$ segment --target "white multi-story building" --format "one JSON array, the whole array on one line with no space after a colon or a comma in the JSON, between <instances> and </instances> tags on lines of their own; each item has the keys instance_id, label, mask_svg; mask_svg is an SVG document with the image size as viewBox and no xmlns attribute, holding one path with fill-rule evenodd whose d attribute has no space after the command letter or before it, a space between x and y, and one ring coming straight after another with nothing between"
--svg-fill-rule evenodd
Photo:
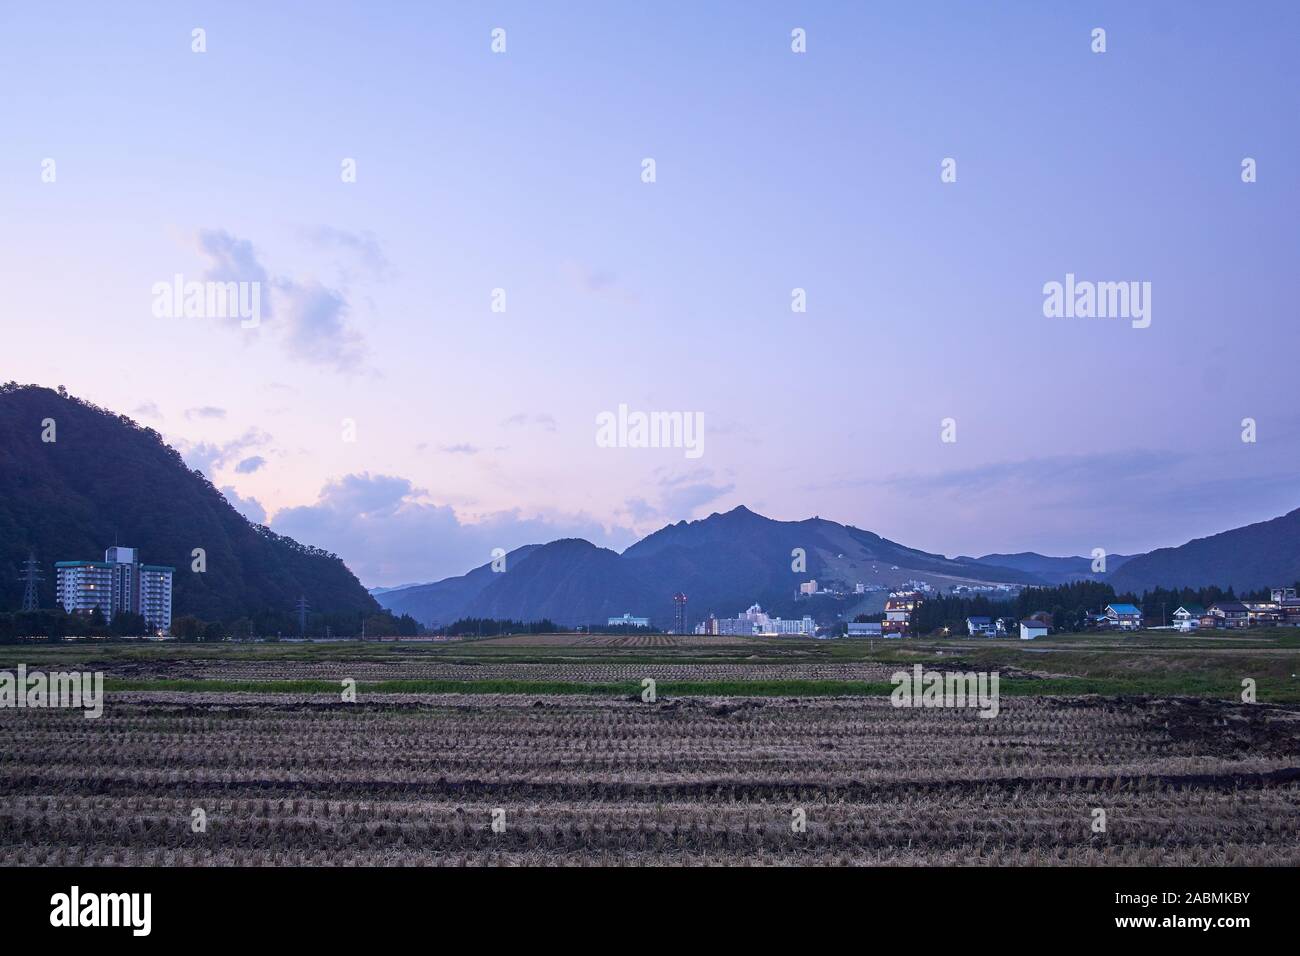
<instances>
[{"instance_id":1,"label":"white multi-story building","mask_svg":"<svg viewBox=\"0 0 1300 956\"><path fill-rule=\"evenodd\" d=\"M151 631L157 634L165 634L170 628L172 617L172 589L174 569L170 567L139 564L137 549L114 546L106 551L104 561L70 561L56 562L56 592L58 601L68 613L91 613L97 607L108 622L119 612L141 614Z\"/></svg>"},{"instance_id":2,"label":"white multi-story building","mask_svg":"<svg viewBox=\"0 0 1300 956\"><path fill-rule=\"evenodd\" d=\"M816 626L811 616L806 616L798 620L790 619L770 618L762 630L755 630L755 634L770 635L813 635L816 631Z\"/></svg>"},{"instance_id":3,"label":"white multi-story building","mask_svg":"<svg viewBox=\"0 0 1300 956\"><path fill-rule=\"evenodd\" d=\"M607 626L614 627L627 627L648 628L650 623L648 618L634 616L629 613L626 613L620 617L609 617Z\"/></svg>"},{"instance_id":4,"label":"white multi-story building","mask_svg":"<svg viewBox=\"0 0 1300 956\"><path fill-rule=\"evenodd\" d=\"M772 618L756 603L735 618L710 618L697 628L697 633L709 633L719 635L758 636L791 635L811 635L816 633L816 626L812 616L805 616L801 619L792 619Z\"/></svg>"},{"instance_id":5,"label":"white multi-story building","mask_svg":"<svg viewBox=\"0 0 1300 956\"><path fill-rule=\"evenodd\" d=\"M114 566L107 562L83 561L56 561L56 598L68 613L92 613L97 607L107 620L111 620L114 609Z\"/></svg>"},{"instance_id":6,"label":"white multi-story building","mask_svg":"<svg viewBox=\"0 0 1300 956\"><path fill-rule=\"evenodd\" d=\"M139 613L143 616L150 628L159 633L166 633L170 628L172 617L172 589L174 571L171 567L148 565L140 565L138 574L139 580Z\"/></svg>"}]
</instances>

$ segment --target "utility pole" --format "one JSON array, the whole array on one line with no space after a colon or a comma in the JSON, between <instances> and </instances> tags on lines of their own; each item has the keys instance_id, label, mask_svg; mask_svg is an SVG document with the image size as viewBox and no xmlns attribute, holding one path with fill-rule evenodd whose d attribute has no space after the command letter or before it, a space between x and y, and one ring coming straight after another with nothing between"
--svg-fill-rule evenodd
<instances>
[{"instance_id":1,"label":"utility pole","mask_svg":"<svg viewBox=\"0 0 1300 956\"><path fill-rule=\"evenodd\" d=\"M309 605L304 596L300 596L296 606L299 622L300 637L305 638L305 633L307 613Z\"/></svg>"},{"instance_id":2,"label":"utility pole","mask_svg":"<svg viewBox=\"0 0 1300 956\"><path fill-rule=\"evenodd\" d=\"M19 578L25 582L22 612L33 612L39 609L38 583L41 579L41 572L34 551L29 553L29 557L23 564L23 571Z\"/></svg>"}]
</instances>

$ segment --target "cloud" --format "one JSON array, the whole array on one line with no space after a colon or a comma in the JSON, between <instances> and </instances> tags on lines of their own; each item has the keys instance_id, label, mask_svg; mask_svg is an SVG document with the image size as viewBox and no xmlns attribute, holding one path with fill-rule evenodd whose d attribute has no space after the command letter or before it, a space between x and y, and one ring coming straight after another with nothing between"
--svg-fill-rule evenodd
<instances>
[{"instance_id":1,"label":"cloud","mask_svg":"<svg viewBox=\"0 0 1300 956\"><path fill-rule=\"evenodd\" d=\"M668 485L661 496L660 505L660 512L668 516L689 517L699 508L718 499L734 490L734 484L729 483L724 485L705 482L683 483Z\"/></svg>"},{"instance_id":2,"label":"cloud","mask_svg":"<svg viewBox=\"0 0 1300 956\"><path fill-rule=\"evenodd\" d=\"M240 436L223 443L193 442L183 439L177 439L172 442L178 449L187 465L192 469L201 471L211 479L215 471L223 467L230 461L241 458L248 450L268 444L271 440L271 436L255 428L250 428Z\"/></svg>"},{"instance_id":3,"label":"cloud","mask_svg":"<svg viewBox=\"0 0 1300 956\"><path fill-rule=\"evenodd\" d=\"M364 358L365 348L362 336L347 324L351 306L345 293L325 286L314 278L299 279L282 275L272 276L262 263L252 243L216 229L203 229L198 232L197 249L208 261L202 277L207 281L228 282L257 282L266 292L261 299L263 326L276 336L285 350L302 361L346 371L356 370Z\"/></svg>"},{"instance_id":4,"label":"cloud","mask_svg":"<svg viewBox=\"0 0 1300 956\"><path fill-rule=\"evenodd\" d=\"M1133 450L1131 451L1049 456L1017 460L991 462L974 467L927 474L898 474L865 480L864 484L874 484L896 489L914 497L956 490L966 494L1011 494L1031 489L1057 496L1063 493L1071 497L1083 494L1093 498L1099 490L1106 497L1112 496L1117 484L1151 481L1166 473L1184 468L1187 456L1181 452Z\"/></svg>"},{"instance_id":5,"label":"cloud","mask_svg":"<svg viewBox=\"0 0 1300 956\"><path fill-rule=\"evenodd\" d=\"M1084 553L1097 546L1112 552L1134 553L1171 545L1285 513L1298 505L1295 477L1300 455L1278 443L1268 457L1239 449L1130 449L996 461L949 471L846 478L804 486L805 493L849 488L869 499L876 515L887 516L892 527L874 529L921 547L953 553L1027 550Z\"/></svg>"},{"instance_id":6,"label":"cloud","mask_svg":"<svg viewBox=\"0 0 1300 956\"><path fill-rule=\"evenodd\" d=\"M238 474L249 474L254 473L266 465L266 459L259 455L240 460L235 469Z\"/></svg>"},{"instance_id":7,"label":"cloud","mask_svg":"<svg viewBox=\"0 0 1300 956\"><path fill-rule=\"evenodd\" d=\"M390 264L374 234L368 231L356 233L324 225L320 225L303 230L304 237L317 248L329 250L342 250L348 253L368 272L376 278L384 278L389 272Z\"/></svg>"},{"instance_id":8,"label":"cloud","mask_svg":"<svg viewBox=\"0 0 1300 956\"><path fill-rule=\"evenodd\" d=\"M234 509L250 521L256 524L266 524L266 512L262 505L254 498L242 498L232 486L227 485L220 488L222 494L227 499Z\"/></svg>"},{"instance_id":9,"label":"cloud","mask_svg":"<svg viewBox=\"0 0 1300 956\"><path fill-rule=\"evenodd\" d=\"M545 413L529 414L521 412L510 416L502 421L502 427L521 426L536 426L552 432L557 431L557 421L552 415Z\"/></svg>"},{"instance_id":10,"label":"cloud","mask_svg":"<svg viewBox=\"0 0 1300 956\"><path fill-rule=\"evenodd\" d=\"M253 244L247 240L236 238L223 230L201 229L198 233L198 249L209 261L203 275L204 280L220 282L258 282L264 285L270 285L268 273L259 260Z\"/></svg>"},{"instance_id":11,"label":"cloud","mask_svg":"<svg viewBox=\"0 0 1300 956\"><path fill-rule=\"evenodd\" d=\"M709 430L710 436L734 436L738 439L752 445L760 445L762 441L749 426L743 423L732 421L710 424Z\"/></svg>"},{"instance_id":12,"label":"cloud","mask_svg":"<svg viewBox=\"0 0 1300 956\"><path fill-rule=\"evenodd\" d=\"M560 273L575 290L586 295L614 299L627 304L635 304L639 297L620 283L619 276L611 270L568 259L560 264Z\"/></svg>"},{"instance_id":13,"label":"cloud","mask_svg":"<svg viewBox=\"0 0 1300 956\"><path fill-rule=\"evenodd\" d=\"M146 401L136 407L131 414L138 417L145 417L160 420L163 416L158 406L153 401Z\"/></svg>"},{"instance_id":14,"label":"cloud","mask_svg":"<svg viewBox=\"0 0 1300 956\"><path fill-rule=\"evenodd\" d=\"M204 406L188 409L184 413L185 417L190 420L201 419L224 419L226 416L226 410L219 407L211 406Z\"/></svg>"},{"instance_id":15,"label":"cloud","mask_svg":"<svg viewBox=\"0 0 1300 956\"><path fill-rule=\"evenodd\" d=\"M697 509L734 491L734 483L721 484L712 481L713 473L707 469L697 469L685 474L661 477L657 483L658 491L657 498L653 503L642 496L625 500L624 509L635 523L642 524L652 521L674 521L692 517Z\"/></svg>"},{"instance_id":16,"label":"cloud","mask_svg":"<svg viewBox=\"0 0 1300 956\"><path fill-rule=\"evenodd\" d=\"M324 486L315 504L283 509L275 514L271 525L276 532L337 553L367 586L437 580L463 573L490 560L492 549L499 547L508 550L530 543L543 543L563 537L582 537L602 546L622 549L636 539L628 528L607 528L589 516L549 514L525 516L517 510L490 513L471 521L461 517L452 507L430 501L426 493L404 478L379 474L349 474Z\"/></svg>"},{"instance_id":17,"label":"cloud","mask_svg":"<svg viewBox=\"0 0 1300 956\"><path fill-rule=\"evenodd\" d=\"M476 446L466 443L461 443L457 444L440 446L440 450L446 453L456 454L477 455L481 450Z\"/></svg>"},{"instance_id":18,"label":"cloud","mask_svg":"<svg viewBox=\"0 0 1300 956\"><path fill-rule=\"evenodd\" d=\"M302 284L281 278L275 285L284 318L283 341L288 350L297 357L311 363L330 366L342 371L355 369L362 361L365 351L361 336L346 325L346 320L350 307L342 293L327 288L314 280Z\"/></svg>"}]
</instances>

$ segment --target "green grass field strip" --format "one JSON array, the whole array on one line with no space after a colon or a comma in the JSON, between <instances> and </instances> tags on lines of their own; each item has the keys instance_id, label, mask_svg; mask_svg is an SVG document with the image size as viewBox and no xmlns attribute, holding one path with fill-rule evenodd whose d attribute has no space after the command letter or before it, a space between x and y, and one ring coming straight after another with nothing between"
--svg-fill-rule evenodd
<instances>
[{"instance_id":1,"label":"green grass field strip","mask_svg":"<svg viewBox=\"0 0 1300 956\"><path fill-rule=\"evenodd\" d=\"M1000 681L999 693L1006 696L1079 695L1178 695L1240 700L1240 682L1199 675L1153 675L1136 678L1100 678L1072 677L1037 679L1008 678ZM483 694L637 696L642 692L638 682L597 683L552 681L494 680L388 680L357 683L357 693L392 694L452 693ZM659 697L725 696L817 697L822 696L887 696L893 689L892 683L819 680L748 681L658 681L655 688ZM107 691L154 691L210 693L340 694L341 682L324 680L244 681L192 679L108 679L104 682ZM1258 700L1275 702L1300 702L1300 682L1260 679L1258 686Z\"/></svg>"}]
</instances>

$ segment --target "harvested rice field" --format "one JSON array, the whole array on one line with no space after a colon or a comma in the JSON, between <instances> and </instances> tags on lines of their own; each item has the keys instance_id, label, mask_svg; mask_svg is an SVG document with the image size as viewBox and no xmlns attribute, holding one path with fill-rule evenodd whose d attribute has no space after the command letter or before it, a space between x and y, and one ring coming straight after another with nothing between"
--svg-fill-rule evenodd
<instances>
[{"instance_id":1,"label":"harvested rice field","mask_svg":"<svg viewBox=\"0 0 1300 956\"><path fill-rule=\"evenodd\" d=\"M1045 662L1007 646L996 666L1023 690L1003 699L991 719L970 707L903 707L872 688L902 666L900 653L780 644L740 649L726 662L673 659L628 663L621 647L584 646L578 660L502 659L499 641L454 649L389 650L381 661L370 650L348 649L193 655L174 645L124 653L84 647L51 653L6 648L0 667L69 668L91 659L110 680L102 716L90 720L74 709L0 709L0 863L8 865L883 865L1300 865L1300 707L1287 700L1246 703L1229 693L1035 694L1033 682L1084 677L1073 655ZM644 693L644 678L711 684L862 683L860 692L842 694ZM906 652L939 673L974 664L967 650L928 648ZM472 679L437 693L404 689L465 671L511 684L505 693ZM1269 695L1287 697L1271 666L1252 664ZM340 689L298 691L307 676ZM575 687L602 692L553 692L554 681ZM1293 650L1273 651L1284 665Z\"/></svg>"}]
</instances>

